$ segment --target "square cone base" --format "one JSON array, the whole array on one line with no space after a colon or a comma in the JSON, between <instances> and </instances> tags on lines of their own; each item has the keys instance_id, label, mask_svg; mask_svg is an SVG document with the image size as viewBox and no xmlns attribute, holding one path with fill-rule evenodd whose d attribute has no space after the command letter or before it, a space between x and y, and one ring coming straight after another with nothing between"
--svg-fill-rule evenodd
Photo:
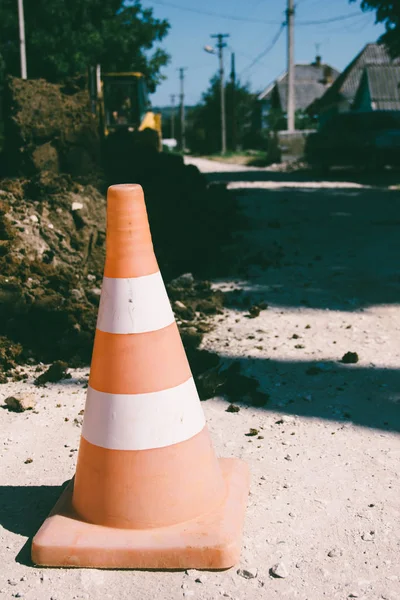
<instances>
[{"instance_id":1,"label":"square cone base","mask_svg":"<svg viewBox=\"0 0 400 600\"><path fill-rule=\"evenodd\" d=\"M159 569L222 569L231 567L239 561L244 516L249 488L249 470L245 463L237 459L220 459L220 464L227 486L227 495L223 504L213 511L193 520L167 527L143 530L119 529L96 525L81 521L72 508L72 481L67 487L32 542L32 559L35 564L44 566L63 567Z\"/></svg>"}]
</instances>

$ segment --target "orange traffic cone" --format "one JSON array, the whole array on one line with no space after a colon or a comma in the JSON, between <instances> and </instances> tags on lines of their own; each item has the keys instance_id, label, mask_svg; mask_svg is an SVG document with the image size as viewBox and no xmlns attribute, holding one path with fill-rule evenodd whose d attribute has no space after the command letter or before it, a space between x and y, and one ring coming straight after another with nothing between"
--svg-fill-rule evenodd
<instances>
[{"instance_id":1,"label":"orange traffic cone","mask_svg":"<svg viewBox=\"0 0 400 600\"><path fill-rule=\"evenodd\" d=\"M235 459L216 460L200 402L153 250L142 188L138 185L115 185L108 190L106 261L76 475L33 540L32 557L34 563L47 566L113 568L228 568L238 561L245 506L248 493L248 468L242 461Z\"/></svg>"}]
</instances>

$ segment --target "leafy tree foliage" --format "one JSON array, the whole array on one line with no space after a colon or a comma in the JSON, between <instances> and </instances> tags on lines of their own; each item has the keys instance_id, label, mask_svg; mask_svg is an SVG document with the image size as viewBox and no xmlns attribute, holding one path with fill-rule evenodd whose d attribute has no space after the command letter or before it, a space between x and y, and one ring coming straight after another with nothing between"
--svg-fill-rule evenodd
<instances>
[{"instance_id":1,"label":"leafy tree foliage","mask_svg":"<svg viewBox=\"0 0 400 600\"><path fill-rule=\"evenodd\" d=\"M154 18L152 9L143 8L139 0L135 0L129 4L121 0L24 0L27 54L28 76L34 78L42 77L52 82L62 81L69 77L85 73L89 65L101 64L104 71L139 71L145 74L151 92L162 79L159 69L168 63L169 57L162 49L158 48L149 56L148 51L168 33L169 25L167 21ZM0 51L6 66L6 72L19 76L20 70L18 19L17 4L16 0L0 0Z\"/></svg>"},{"instance_id":2,"label":"leafy tree foliage","mask_svg":"<svg viewBox=\"0 0 400 600\"><path fill-rule=\"evenodd\" d=\"M218 76L214 76L211 80L209 89L203 95L201 103L192 109L188 114L187 146L194 152L203 153L213 153L221 151L221 124L220 101L220 85ZM250 92L246 85L236 84L235 86L230 81L225 88L226 110L227 146L229 150L235 150L237 146L250 148L258 147L260 143L257 131L257 105L256 96Z\"/></svg>"},{"instance_id":3,"label":"leafy tree foliage","mask_svg":"<svg viewBox=\"0 0 400 600\"><path fill-rule=\"evenodd\" d=\"M380 41L384 43L388 48L392 56L396 57L400 56L400 0L361 0L360 4L363 11L376 10L376 22L384 23L386 27L386 32L381 36ZM355 2L358 0L350 0L350 2Z\"/></svg>"}]
</instances>

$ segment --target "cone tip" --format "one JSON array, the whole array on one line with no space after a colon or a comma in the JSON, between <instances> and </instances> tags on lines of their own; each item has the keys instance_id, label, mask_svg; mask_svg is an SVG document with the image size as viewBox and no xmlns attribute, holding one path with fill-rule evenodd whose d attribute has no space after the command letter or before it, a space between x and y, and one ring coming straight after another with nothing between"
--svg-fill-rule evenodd
<instances>
[{"instance_id":1,"label":"cone tip","mask_svg":"<svg viewBox=\"0 0 400 600\"><path fill-rule=\"evenodd\" d=\"M132 197L133 195L138 196L138 195L143 196L143 190L141 185L133 183L129 184L116 184L109 186L108 191L108 197L112 196L121 198L122 197L130 196Z\"/></svg>"}]
</instances>

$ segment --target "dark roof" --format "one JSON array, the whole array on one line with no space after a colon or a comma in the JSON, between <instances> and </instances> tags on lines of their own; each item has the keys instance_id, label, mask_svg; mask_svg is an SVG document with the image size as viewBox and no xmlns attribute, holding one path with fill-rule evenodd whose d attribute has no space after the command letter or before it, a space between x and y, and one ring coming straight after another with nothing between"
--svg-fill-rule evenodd
<instances>
[{"instance_id":1,"label":"dark roof","mask_svg":"<svg viewBox=\"0 0 400 600\"><path fill-rule=\"evenodd\" d=\"M371 99L374 104L374 110L400 110L400 65L370 65L365 68Z\"/></svg>"},{"instance_id":2,"label":"dark roof","mask_svg":"<svg viewBox=\"0 0 400 600\"><path fill-rule=\"evenodd\" d=\"M327 88L335 79L340 74L337 70L330 66L325 64L297 64L295 67L295 103L296 109L306 109L310 104L323 95ZM278 90L281 107L285 112L287 105L287 94L288 76L285 72L277 81L267 87L258 97L259 100L267 100L272 98L274 91Z\"/></svg>"},{"instance_id":3,"label":"dark roof","mask_svg":"<svg viewBox=\"0 0 400 600\"><path fill-rule=\"evenodd\" d=\"M353 60L337 78L333 84L325 93L318 104L320 109L326 106L338 103L342 100L347 100L350 104L354 101L361 79L365 67L369 65L383 65L400 64L400 58L392 60L385 46L375 43L371 43L366 45L363 49Z\"/></svg>"}]
</instances>

